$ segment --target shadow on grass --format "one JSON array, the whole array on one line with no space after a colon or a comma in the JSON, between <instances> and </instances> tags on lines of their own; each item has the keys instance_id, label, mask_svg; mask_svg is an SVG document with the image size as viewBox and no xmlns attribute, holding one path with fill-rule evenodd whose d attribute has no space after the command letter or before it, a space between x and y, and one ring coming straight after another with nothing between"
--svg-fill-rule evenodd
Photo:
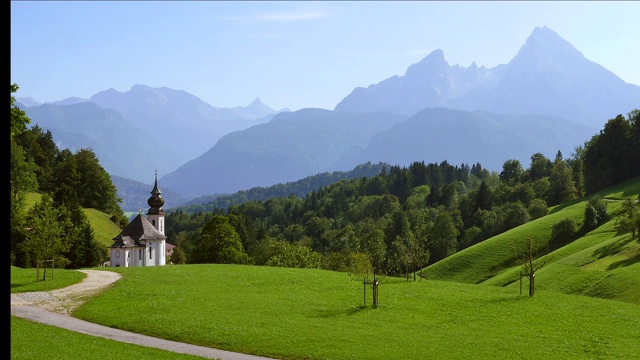
<instances>
[{"instance_id":1,"label":"shadow on grass","mask_svg":"<svg viewBox=\"0 0 640 360\"><path fill-rule=\"evenodd\" d=\"M611 244L606 246L601 247L593 251L593 256L599 259L609 256L614 255L620 252L634 239L629 238L625 239L622 239Z\"/></svg>"},{"instance_id":2,"label":"shadow on grass","mask_svg":"<svg viewBox=\"0 0 640 360\"><path fill-rule=\"evenodd\" d=\"M528 301L533 298L528 296L528 281L525 290L523 287L523 292L521 295L518 290L512 294L506 294L502 296L492 298L483 300L486 303L510 303L522 301Z\"/></svg>"},{"instance_id":3,"label":"shadow on grass","mask_svg":"<svg viewBox=\"0 0 640 360\"><path fill-rule=\"evenodd\" d=\"M25 287L25 285L11 284L10 288L12 289L10 290L19 290L21 288Z\"/></svg>"},{"instance_id":4,"label":"shadow on grass","mask_svg":"<svg viewBox=\"0 0 640 360\"><path fill-rule=\"evenodd\" d=\"M608 266L607 270L612 270L620 267L624 267L632 265L636 263L640 262L640 253L635 256L631 258L612 263Z\"/></svg>"},{"instance_id":5,"label":"shadow on grass","mask_svg":"<svg viewBox=\"0 0 640 360\"><path fill-rule=\"evenodd\" d=\"M585 201L586 197L582 198L581 198L569 201L558 205L552 209L549 213L550 214L556 213L570 206L574 205L583 201Z\"/></svg>"},{"instance_id":6,"label":"shadow on grass","mask_svg":"<svg viewBox=\"0 0 640 360\"><path fill-rule=\"evenodd\" d=\"M349 316L354 315L363 311L369 310L374 308L371 306L361 306L363 305L355 307L346 309L347 310L322 310L318 311L314 317L321 318L332 318L344 316Z\"/></svg>"}]
</instances>

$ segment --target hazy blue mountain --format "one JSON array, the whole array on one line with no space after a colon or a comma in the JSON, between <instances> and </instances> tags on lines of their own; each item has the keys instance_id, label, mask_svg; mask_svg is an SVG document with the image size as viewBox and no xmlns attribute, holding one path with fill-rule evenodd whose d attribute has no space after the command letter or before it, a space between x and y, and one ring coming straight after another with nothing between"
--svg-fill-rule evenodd
<instances>
[{"instance_id":1,"label":"hazy blue mountain","mask_svg":"<svg viewBox=\"0 0 640 360\"><path fill-rule=\"evenodd\" d=\"M126 92L119 92L113 89L102 91L88 99L73 97L42 105L32 98L17 98L17 103L30 117L35 116L43 129L51 129L58 147L75 150L82 148L92 148L108 173L139 181L144 180L157 169L160 174L167 174L211 148L223 134L247 128L257 124L268 122L277 111L268 107L257 98L249 106L228 108L214 107L183 91L164 88L155 89L142 85L136 85Z\"/></svg>"},{"instance_id":2,"label":"hazy blue mountain","mask_svg":"<svg viewBox=\"0 0 640 360\"><path fill-rule=\"evenodd\" d=\"M141 182L118 176L111 175L112 182L116 186L118 195L123 201L121 205L122 210L134 212L141 210L146 213L149 208L147 201L151 195L155 178L153 173L147 177L146 182ZM171 208L183 205L190 199L171 190L165 187L159 182L158 187L162 194L161 195L165 201L163 208L165 211Z\"/></svg>"},{"instance_id":3,"label":"hazy blue mountain","mask_svg":"<svg viewBox=\"0 0 640 360\"><path fill-rule=\"evenodd\" d=\"M74 152L82 148L91 148L96 155L102 167L111 175L116 175L140 181L144 181L153 178L156 169L161 173L170 171L169 165L180 162L176 155L153 137L148 135L128 121L116 110L103 108L93 102L81 102L70 105L55 105L47 104L29 107L21 103L17 104L31 120L30 127L37 125L46 130L50 130L59 149L69 149Z\"/></svg>"},{"instance_id":4,"label":"hazy blue mountain","mask_svg":"<svg viewBox=\"0 0 640 360\"><path fill-rule=\"evenodd\" d=\"M87 99L73 97L51 104L23 108L32 119L34 115L52 131L56 142L69 148L92 147L105 169L112 175L144 182L158 169L162 185L191 199L201 196L233 193L242 190L295 181L311 175L331 171L344 171L366 162L408 165L413 161L440 162L445 160L454 165L479 163L486 168L499 171L506 160L517 159L526 167L534 153L541 152L551 159L559 149L566 157L600 130L608 119L640 107L640 87L625 82L610 71L591 61L549 28L535 28L511 62L488 69L472 63L469 67L448 64L441 50L436 50L419 62L411 65L403 76L395 76L365 88L356 88L337 105L334 110L306 109L294 112L273 110L256 99L247 107L217 108L184 91L135 85L128 91L105 90ZM34 99L26 98L23 105L38 103Z\"/></svg>"},{"instance_id":5,"label":"hazy blue mountain","mask_svg":"<svg viewBox=\"0 0 640 360\"><path fill-rule=\"evenodd\" d=\"M177 153L180 158L182 164L202 154L211 148L218 140L222 136L230 132L244 129L254 125L267 122L276 111L263 104L257 99L247 107L223 108L211 106L195 96L184 91L165 88L152 88L142 85L134 85L129 91L121 92L111 89L100 92L92 96L90 100L106 108L113 108L120 112L128 120L147 130L153 137Z\"/></svg>"},{"instance_id":6,"label":"hazy blue mountain","mask_svg":"<svg viewBox=\"0 0 640 360\"><path fill-rule=\"evenodd\" d=\"M193 199L180 206L171 208L170 212L180 211L192 213L212 211L216 209L227 209L233 205L255 200L260 201L264 201L270 198L279 197L286 197L293 195L302 198L313 191L316 191L329 185L344 179L352 179L366 177L371 177L380 174L383 168L391 168L390 164L377 163L379 164L366 163L357 166L353 169L348 171L341 171L325 172L309 176L293 182L283 183L276 184L268 187L256 187L246 190L242 190L232 194L222 195L207 195Z\"/></svg>"},{"instance_id":7,"label":"hazy blue mountain","mask_svg":"<svg viewBox=\"0 0 640 360\"><path fill-rule=\"evenodd\" d=\"M514 58L508 63L489 69L478 67L473 63L469 68L448 65L441 50L436 50L419 62L410 66L404 76L395 76L365 88L358 87L335 107L336 111L364 112L385 110L412 115L423 109L433 107L445 107L464 110L484 110L492 112L520 115L529 114L540 114L560 117L590 127L601 128L607 120L619 114L625 115L631 110L640 106L640 86L627 83L605 68L587 59L569 43L549 28L543 27L534 30Z\"/></svg>"},{"instance_id":8,"label":"hazy blue mountain","mask_svg":"<svg viewBox=\"0 0 640 360\"><path fill-rule=\"evenodd\" d=\"M359 163L363 161L384 162L408 167L413 161L423 161L427 163L439 163L446 160L449 164L455 165L480 163L484 168L500 172L505 160L514 159L519 160L524 168L529 168L532 154L540 152L553 161L557 152L561 151L565 159L574 153L576 147L582 145L597 133L596 129L573 123L563 119L542 115L502 115L479 111L470 112L443 108L424 109L409 119L375 135L363 151L349 159L349 163Z\"/></svg>"},{"instance_id":9,"label":"hazy blue mountain","mask_svg":"<svg viewBox=\"0 0 640 360\"><path fill-rule=\"evenodd\" d=\"M366 162L407 166L416 161L435 163L446 161L453 165L479 163L488 170L501 171L505 160L518 159L526 169L530 165L530 157L539 151L552 160L560 150L565 158L571 156L575 149L597 133L596 129L547 115L515 115L495 114L484 111L471 112L444 108L430 108L422 111L410 118L390 113L354 113L313 109L308 109L276 115L271 122L226 135L208 152L161 178L163 184L179 192L195 198L204 195L233 193L241 190L294 181L320 172L350 169Z\"/></svg>"},{"instance_id":10,"label":"hazy blue mountain","mask_svg":"<svg viewBox=\"0 0 640 360\"><path fill-rule=\"evenodd\" d=\"M43 105L31 97L18 97L15 102L21 104L21 107L26 106L34 106Z\"/></svg>"},{"instance_id":11,"label":"hazy blue mountain","mask_svg":"<svg viewBox=\"0 0 640 360\"><path fill-rule=\"evenodd\" d=\"M293 181L335 168L335 163L347 154L365 147L371 137L401 121L406 120L406 116L382 112L362 114L341 113L320 109L305 109L294 112L276 114L269 123L257 125L242 131L230 133L221 138L212 148L201 156L185 164L175 171L162 177L162 183L180 193L194 197L213 194L228 194L241 190ZM333 170L345 170L353 168L356 164L351 164L347 167Z\"/></svg>"}]
</instances>

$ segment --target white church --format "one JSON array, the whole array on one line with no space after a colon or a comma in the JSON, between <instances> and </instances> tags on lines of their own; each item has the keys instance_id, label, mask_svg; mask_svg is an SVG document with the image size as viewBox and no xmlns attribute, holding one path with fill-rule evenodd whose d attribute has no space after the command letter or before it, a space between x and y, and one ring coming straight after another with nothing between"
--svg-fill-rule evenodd
<instances>
[{"instance_id":1,"label":"white church","mask_svg":"<svg viewBox=\"0 0 640 360\"><path fill-rule=\"evenodd\" d=\"M166 264L166 237L164 231L164 211L162 207L165 204L158 186L156 171L154 188L151 192L151 196L147 202L150 207L145 217L140 213L124 228L120 234L113 238L114 243L110 248L110 267L157 266L162 266Z\"/></svg>"}]
</instances>

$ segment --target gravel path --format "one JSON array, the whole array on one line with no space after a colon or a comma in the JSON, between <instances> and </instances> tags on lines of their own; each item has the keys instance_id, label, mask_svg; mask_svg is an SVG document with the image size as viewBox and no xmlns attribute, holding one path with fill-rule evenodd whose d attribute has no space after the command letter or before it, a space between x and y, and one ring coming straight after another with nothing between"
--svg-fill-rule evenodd
<instances>
[{"instance_id":1,"label":"gravel path","mask_svg":"<svg viewBox=\"0 0 640 360\"><path fill-rule=\"evenodd\" d=\"M82 282L65 288L44 292L11 293L11 315L85 334L133 344L156 348L174 352L194 355L212 359L231 360L274 360L269 358L237 353L161 339L99 325L72 317L69 315L89 297L97 293L109 285L120 279L121 275L112 271L92 270L79 270L89 275Z\"/></svg>"}]
</instances>

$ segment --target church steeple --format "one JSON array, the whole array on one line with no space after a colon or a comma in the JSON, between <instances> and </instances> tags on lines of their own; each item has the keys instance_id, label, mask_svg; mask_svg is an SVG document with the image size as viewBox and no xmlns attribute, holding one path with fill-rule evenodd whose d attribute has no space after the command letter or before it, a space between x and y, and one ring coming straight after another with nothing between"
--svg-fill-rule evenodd
<instances>
[{"instance_id":1,"label":"church steeple","mask_svg":"<svg viewBox=\"0 0 640 360\"><path fill-rule=\"evenodd\" d=\"M164 215L164 210L161 208L164 204L164 200L161 195L161 192L158 187L157 174L157 169L155 175L155 182L153 190L151 192L151 196L147 202L150 207L146 215Z\"/></svg>"}]
</instances>

